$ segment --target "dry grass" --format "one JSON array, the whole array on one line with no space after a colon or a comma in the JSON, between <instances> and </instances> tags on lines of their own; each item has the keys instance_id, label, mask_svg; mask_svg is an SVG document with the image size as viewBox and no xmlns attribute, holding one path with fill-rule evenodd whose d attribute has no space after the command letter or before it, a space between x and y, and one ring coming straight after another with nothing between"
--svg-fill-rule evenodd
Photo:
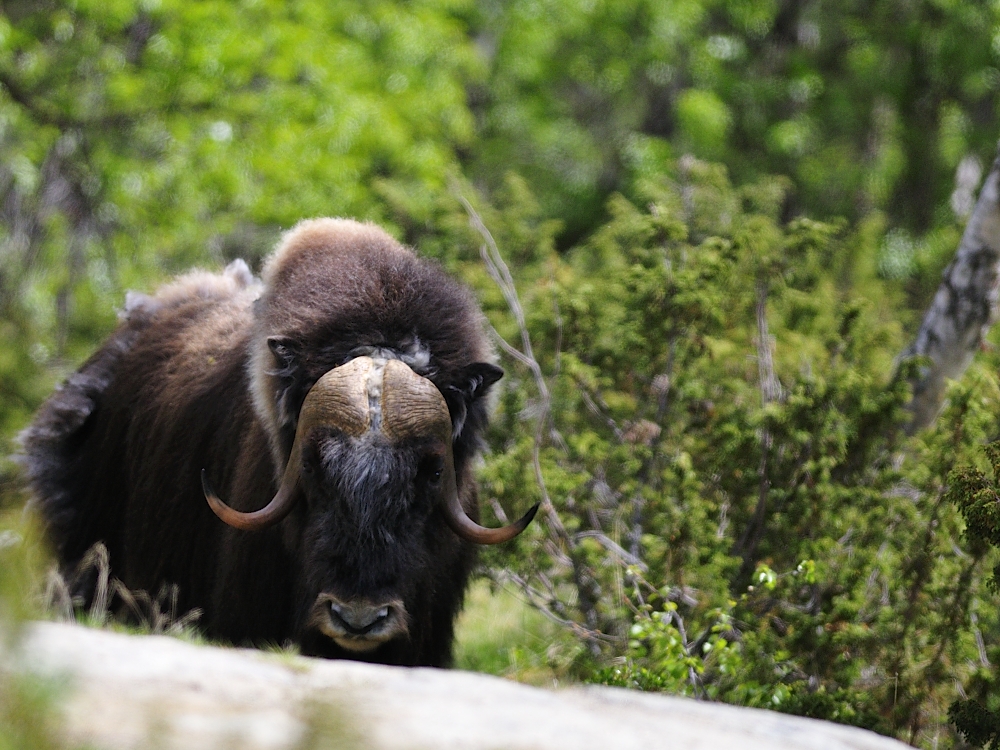
<instances>
[{"instance_id":1,"label":"dry grass","mask_svg":"<svg viewBox=\"0 0 1000 750\"><path fill-rule=\"evenodd\" d=\"M97 543L87 552L73 572L67 576L54 567L49 569L42 599L44 610L59 620L100 627L109 626L137 633L197 636L194 626L203 612L197 608L181 614L177 611L178 585L164 585L154 597L144 590L131 590L118 579L112 576L107 548L101 543ZM78 592L92 590L89 606L85 597Z\"/></svg>"}]
</instances>

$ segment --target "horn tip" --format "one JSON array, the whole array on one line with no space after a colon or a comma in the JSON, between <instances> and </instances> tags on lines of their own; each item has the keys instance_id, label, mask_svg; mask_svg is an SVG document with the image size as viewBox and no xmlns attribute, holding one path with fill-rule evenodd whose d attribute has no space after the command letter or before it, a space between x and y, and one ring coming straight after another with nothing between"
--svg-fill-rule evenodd
<instances>
[{"instance_id":1,"label":"horn tip","mask_svg":"<svg viewBox=\"0 0 1000 750\"><path fill-rule=\"evenodd\" d=\"M517 523L522 531L531 523L540 507L541 503L537 503L532 507L531 507Z\"/></svg>"},{"instance_id":2,"label":"horn tip","mask_svg":"<svg viewBox=\"0 0 1000 750\"><path fill-rule=\"evenodd\" d=\"M226 522L226 507L214 492L209 483L206 469L202 468L200 473L201 485L203 493L208 504L213 511L220 519Z\"/></svg>"},{"instance_id":3,"label":"horn tip","mask_svg":"<svg viewBox=\"0 0 1000 750\"><path fill-rule=\"evenodd\" d=\"M540 507L540 503L536 503L519 519L505 529L501 530L496 530L501 532L498 542L509 541L520 535L531 523Z\"/></svg>"}]
</instances>

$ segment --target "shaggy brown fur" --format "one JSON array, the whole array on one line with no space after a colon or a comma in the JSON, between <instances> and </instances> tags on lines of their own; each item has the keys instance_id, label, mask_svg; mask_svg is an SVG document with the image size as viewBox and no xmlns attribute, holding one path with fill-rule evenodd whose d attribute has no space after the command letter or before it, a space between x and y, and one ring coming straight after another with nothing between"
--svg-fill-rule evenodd
<instances>
[{"instance_id":1,"label":"shaggy brown fur","mask_svg":"<svg viewBox=\"0 0 1000 750\"><path fill-rule=\"evenodd\" d=\"M218 275L197 271L163 287L154 296L129 295L121 324L100 349L47 401L22 437L28 479L63 565L70 567L98 540L107 544L114 573L130 588L157 591L164 582L180 585L181 608L201 607L208 634L241 643L298 641L307 653L348 656L309 625L309 609L319 592L330 588L355 595L386 591L404 601L410 618L409 640L389 643L366 658L392 663L444 665L450 660L453 625L475 552L447 528L437 507L424 499L418 454L375 447L353 450L333 435L319 444L317 462L331 478L322 496L308 496L280 525L257 532L238 531L222 524L207 507L198 479L203 467L220 495L241 511L260 508L272 498L288 458L299 410L308 389L326 372L362 354L398 358L434 383L444 395L452 415L456 469L461 502L473 519L479 516L469 461L478 449L486 422L485 393L497 376L480 313L471 295L431 263L420 259L375 226L345 220L321 219L302 223L288 233L266 265L260 285L240 260ZM350 498L332 487L360 487ZM377 470L385 480L376 488L369 479Z\"/></svg>"}]
</instances>

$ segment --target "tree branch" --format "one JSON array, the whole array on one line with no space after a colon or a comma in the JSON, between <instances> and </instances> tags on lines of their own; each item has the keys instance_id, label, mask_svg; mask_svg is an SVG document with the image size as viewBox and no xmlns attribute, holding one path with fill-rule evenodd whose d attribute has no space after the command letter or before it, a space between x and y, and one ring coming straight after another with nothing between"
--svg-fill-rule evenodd
<instances>
[{"instance_id":1,"label":"tree branch","mask_svg":"<svg viewBox=\"0 0 1000 750\"><path fill-rule=\"evenodd\" d=\"M988 174L953 260L944 272L942 281L931 305L927 311L915 340L902 354L903 359L920 356L929 358L930 362L912 381L913 395L909 408L913 416L906 432L912 434L930 425L938 414L945 389L946 380L960 378L981 346L986 334L997 319L998 285L1000 281L1000 156L997 157Z\"/></svg>"},{"instance_id":2,"label":"tree branch","mask_svg":"<svg viewBox=\"0 0 1000 750\"><path fill-rule=\"evenodd\" d=\"M759 474L758 501L753 515L735 547L736 554L742 556L743 560L737 579L743 581L748 580L755 562L757 548L763 536L767 514L767 501L770 488L770 481L768 471L768 458L772 444L772 436L765 422L761 430L761 454ZM768 287L766 280L760 279L757 283L756 319L757 325L757 352L759 379L762 407L782 399L782 389L774 370L772 347L772 339L769 332L766 310Z\"/></svg>"}]
</instances>

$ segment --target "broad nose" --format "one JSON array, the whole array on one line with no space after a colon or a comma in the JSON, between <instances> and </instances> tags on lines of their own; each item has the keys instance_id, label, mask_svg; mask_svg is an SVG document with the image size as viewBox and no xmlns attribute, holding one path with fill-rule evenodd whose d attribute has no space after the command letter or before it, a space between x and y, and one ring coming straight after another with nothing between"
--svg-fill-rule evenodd
<instances>
[{"instance_id":1,"label":"broad nose","mask_svg":"<svg viewBox=\"0 0 1000 750\"><path fill-rule=\"evenodd\" d=\"M383 643L398 637L406 637L408 633L408 614L402 599L369 599L364 597L342 600L329 593L321 593L316 600L309 624L331 638L341 647L349 651L361 653L371 651Z\"/></svg>"},{"instance_id":2,"label":"broad nose","mask_svg":"<svg viewBox=\"0 0 1000 750\"><path fill-rule=\"evenodd\" d=\"M350 602L344 603L331 601L329 606L332 617L349 633L353 635L363 635L375 629L381 624L387 620L392 612L392 604L375 605L365 602Z\"/></svg>"}]
</instances>

